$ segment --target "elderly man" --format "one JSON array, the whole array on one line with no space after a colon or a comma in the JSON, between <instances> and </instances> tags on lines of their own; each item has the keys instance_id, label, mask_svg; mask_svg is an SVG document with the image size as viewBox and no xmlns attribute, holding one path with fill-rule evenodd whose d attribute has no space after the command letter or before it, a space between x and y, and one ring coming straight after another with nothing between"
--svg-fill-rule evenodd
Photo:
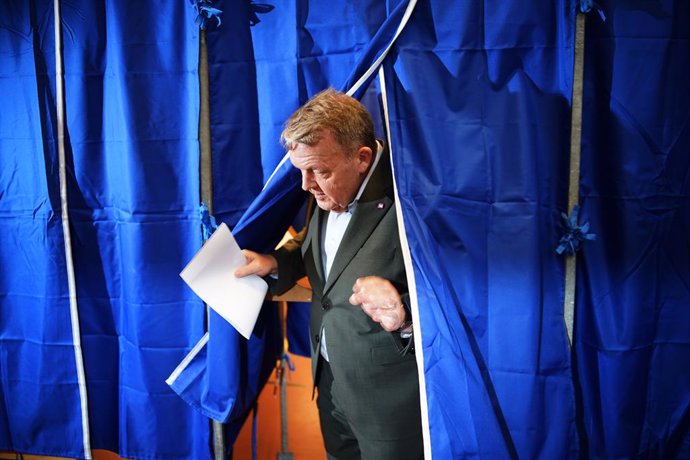
<instances>
[{"instance_id":1,"label":"elderly man","mask_svg":"<svg viewBox=\"0 0 690 460\"><path fill-rule=\"evenodd\" d=\"M310 325L313 374L322 433L329 459L415 459L423 456L417 368L411 348L412 321L396 217L389 153L381 142L376 140L371 117L362 104L347 95L328 89L316 95L290 117L282 134L282 140L289 153L292 164L302 172L302 188L313 195L316 206L305 229L283 247L269 255L246 251L247 264L237 270L236 276L271 275L271 290L277 293L287 290L300 278L307 274L313 290Z\"/></svg>"}]
</instances>

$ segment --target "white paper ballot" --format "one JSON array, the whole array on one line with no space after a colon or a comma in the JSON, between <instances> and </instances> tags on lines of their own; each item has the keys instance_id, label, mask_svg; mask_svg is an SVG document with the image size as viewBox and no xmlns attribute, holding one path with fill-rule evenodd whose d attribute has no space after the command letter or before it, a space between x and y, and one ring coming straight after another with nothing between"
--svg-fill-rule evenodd
<instances>
[{"instance_id":1,"label":"white paper ballot","mask_svg":"<svg viewBox=\"0 0 690 460\"><path fill-rule=\"evenodd\" d=\"M179 275L197 295L226 320L243 336L249 339L267 292L267 283L256 274L241 278L236 278L233 273L236 268L245 264L246 260L228 227L223 222Z\"/></svg>"}]
</instances>

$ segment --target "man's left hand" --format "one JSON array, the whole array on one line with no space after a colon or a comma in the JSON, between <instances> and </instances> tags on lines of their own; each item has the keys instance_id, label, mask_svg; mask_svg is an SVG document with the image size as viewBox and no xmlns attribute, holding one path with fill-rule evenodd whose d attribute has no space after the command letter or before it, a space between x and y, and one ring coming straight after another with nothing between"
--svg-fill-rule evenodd
<instances>
[{"instance_id":1,"label":"man's left hand","mask_svg":"<svg viewBox=\"0 0 690 460\"><path fill-rule=\"evenodd\" d=\"M376 276L368 276L366 277L358 278L352 288L353 293L349 299L350 303L354 305L360 305L363 311L376 322L380 324L385 331L392 332L397 331L404 323L406 319L406 313L399 293L390 281L384 278Z\"/></svg>"}]
</instances>

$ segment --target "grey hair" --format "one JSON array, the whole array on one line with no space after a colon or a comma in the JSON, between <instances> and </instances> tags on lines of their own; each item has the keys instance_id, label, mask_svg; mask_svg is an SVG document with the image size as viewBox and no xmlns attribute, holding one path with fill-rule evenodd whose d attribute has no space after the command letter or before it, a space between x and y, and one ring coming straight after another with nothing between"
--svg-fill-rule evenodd
<instances>
[{"instance_id":1,"label":"grey hair","mask_svg":"<svg viewBox=\"0 0 690 460\"><path fill-rule=\"evenodd\" d=\"M295 148L297 144L312 146L320 141L325 131L330 131L338 144L353 153L358 146L366 146L376 152L376 142L372 118L366 108L357 100L332 88L328 88L318 93L290 116L281 135L281 142L288 151Z\"/></svg>"}]
</instances>

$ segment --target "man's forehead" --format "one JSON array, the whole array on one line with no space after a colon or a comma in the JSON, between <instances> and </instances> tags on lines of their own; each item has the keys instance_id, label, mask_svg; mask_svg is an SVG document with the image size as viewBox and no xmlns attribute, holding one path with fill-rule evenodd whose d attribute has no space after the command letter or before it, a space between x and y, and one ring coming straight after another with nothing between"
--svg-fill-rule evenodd
<instances>
[{"instance_id":1,"label":"man's forehead","mask_svg":"<svg viewBox=\"0 0 690 460\"><path fill-rule=\"evenodd\" d=\"M322 165L328 163L328 156L321 149L316 146L310 146L303 144L297 144L293 149L289 151L289 157L292 164L296 167L303 169L314 168Z\"/></svg>"},{"instance_id":2,"label":"man's forehead","mask_svg":"<svg viewBox=\"0 0 690 460\"><path fill-rule=\"evenodd\" d=\"M288 152L293 165L296 161L300 163L321 163L328 164L339 161L348 155L337 143L322 140L313 145L297 144Z\"/></svg>"}]
</instances>

